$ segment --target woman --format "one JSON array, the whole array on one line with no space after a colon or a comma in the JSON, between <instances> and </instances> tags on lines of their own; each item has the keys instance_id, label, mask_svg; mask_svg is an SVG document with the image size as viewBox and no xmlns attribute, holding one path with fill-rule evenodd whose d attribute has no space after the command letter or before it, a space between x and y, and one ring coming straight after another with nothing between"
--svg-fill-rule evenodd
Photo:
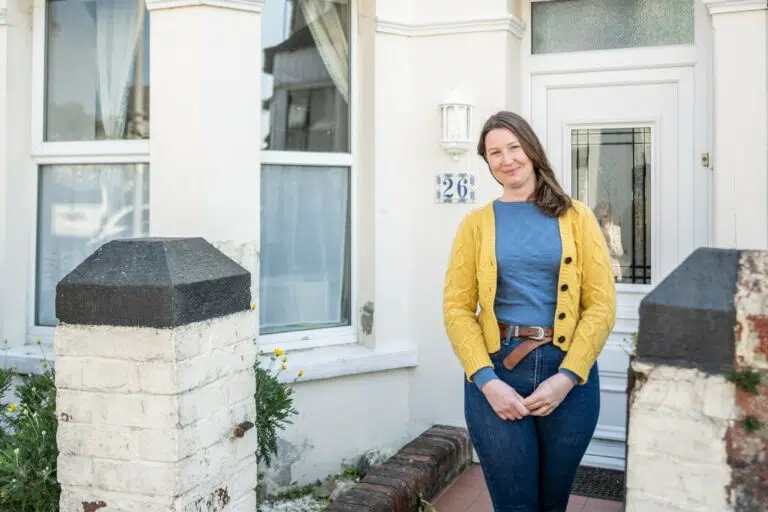
<instances>
[{"instance_id":1,"label":"woman","mask_svg":"<svg viewBox=\"0 0 768 512\"><path fill-rule=\"evenodd\" d=\"M496 512L565 511L575 474L594 432L599 414L599 385L596 361L612 329L615 317L615 289L609 258L602 232L592 212L583 204L568 197L560 187L538 138L525 120L512 112L498 112L483 126L477 150L504 191L500 198L466 215L457 231L444 287L444 324L452 346L465 371L465 417Z\"/></svg>"}]
</instances>

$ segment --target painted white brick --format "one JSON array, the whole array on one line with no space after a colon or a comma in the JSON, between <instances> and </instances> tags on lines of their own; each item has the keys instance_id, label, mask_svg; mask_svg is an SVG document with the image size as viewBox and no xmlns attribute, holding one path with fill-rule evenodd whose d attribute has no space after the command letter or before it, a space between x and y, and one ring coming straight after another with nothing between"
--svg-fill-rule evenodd
<instances>
[{"instance_id":1,"label":"painted white brick","mask_svg":"<svg viewBox=\"0 0 768 512\"><path fill-rule=\"evenodd\" d=\"M182 490L178 478L179 468L177 463L163 463L139 461L120 461L112 459L93 458L94 487L102 490L156 496L177 496Z\"/></svg>"},{"instance_id":2,"label":"painted white brick","mask_svg":"<svg viewBox=\"0 0 768 512\"><path fill-rule=\"evenodd\" d=\"M227 404L230 405L241 402L250 397L252 400L255 393L255 372L251 367L234 375L231 378L230 384L227 388Z\"/></svg>"},{"instance_id":3,"label":"painted white brick","mask_svg":"<svg viewBox=\"0 0 768 512\"><path fill-rule=\"evenodd\" d=\"M706 378L704 397L703 413L709 417L722 420L735 420L738 416L738 409L736 406L736 398L735 386L722 377L716 376Z\"/></svg>"},{"instance_id":4,"label":"painted white brick","mask_svg":"<svg viewBox=\"0 0 768 512\"><path fill-rule=\"evenodd\" d=\"M654 415L646 413L640 409L633 409L631 413L632 423L627 442L635 450L647 452L660 453L680 458L687 461L695 461L705 463L725 463L726 459L724 445L721 441L725 434L727 426L707 418L701 418L697 421L686 418L677 418L667 415Z\"/></svg>"},{"instance_id":5,"label":"painted white brick","mask_svg":"<svg viewBox=\"0 0 768 512\"><path fill-rule=\"evenodd\" d=\"M185 357L179 357L180 361L198 354L206 354L217 348L224 347L244 340L253 339L257 331L258 316L253 311L247 311L224 317L182 326L176 330L175 339ZM195 348L187 351L186 347Z\"/></svg>"},{"instance_id":6,"label":"painted white brick","mask_svg":"<svg viewBox=\"0 0 768 512\"><path fill-rule=\"evenodd\" d=\"M178 389L183 392L212 382L228 375L246 370L252 367L257 355L256 345L250 338L225 347L216 348L208 354L181 362L178 366Z\"/></svg>"},{"instance_id":7,"label":"painted white brick","mask_svg":"<svg viewBox=\"0 0 768 512\"><path fill-rule=\"evenodd\" d=\"M85 391L57 390L57 413L60 420L65 413L70 421L93 424L138 427L171 427L178 423L178 398L174 396L151 395L141 394L111 394Z\"/></svg>"},{"instance_id":8,"label":"painted white brick","mask_svg":"<svg viewBox=\"0 0 768 512\"><path fill-rule=\"evenodd\" d=\"M61 452L74 455L103 457L124 460L133 460L138 458L140 442L139 433L136 429L120 426L96 425L67 422L60 422L57 431L57 440Z\"/></svg>"},{"instance_id":9,"label":"painted white brick","mask_svg":"<svg viewBox=\"0 0 768 512\"><path fill-rule=\"evenodd\" d=\"M159 360L172 361L177 358L173 336L175 331L168 329L141 328L133 327L65 325L61 325L56 328L54 335L54 347L56 355L83 357L98 357L140 361L148 361Z\"/></svg>"},{"instance_id":10,"label":"painted white brick","mask_svg":"<svg viewBox=\"0 0 768 512\"><path fill-rule=\"evenodd\" d=\"M255 488L258 482L256 461L255 456L238 462L225 470L217 479L213 479L209 482L194 489L180 498L177 503L178 510L200 510L194 508L197 503L217 503L218 489L224 490L229 498L230 502L226 510L231 510L232 504L252 493L255 495Z\"/></svg>"},{"instance_id":11,"label":"painted white brick","mask_svg":"<svg viewBox=\"0 0 768 512\"><path fill-rule=\"evenodd\" d=\"M141 362L138 368L138 380L139 390L146 393L169 395L177 393L178 383L178 367L177 363L165 362Z\"/></svg>"},{"instance_id":12,"label":"painted white brick","mask_svg":"<svg viewBox=\"0 0 768 512\"><path fill-rule=\"evenodd\" d=\"M227 400L227 387L231 385L232 376L228 376L214 382L187 392L178 396L179 406L179 414L180 426L184 427L209 416L213 410L226 406Z\"/></svg>"},{"instance_id":13,"label":"painted white brick","mask_svg":"<svg viewBox=\"0 0 768 512\"><path fill-rule=\"evenodd\" d=\"M73 485L86 486L90 485L94 478L93 469L92 458L72 455L64 453L59 453L57 460L57 478L61 485Z\"/></svg>"},{"instance_id":14,"label":"painted white brick","mask_svg":"<svg viewBox=\"0 0 768 512\"><path fill-rule=\"evenodd\" d=\"M206 449L198 452L181 462L181 477L182 487L184 491L190 490L207 481L215 481L221 479L223 475L228 474L231 469L243 461L255 459L255 454L257 447L255 429L251 429L243 438L229 438Z\"/></svg>"},{"instance_id":15,"label":"painted white brick","mask_svg":"<svg viewBox=\"0 0 768 512\"><path fill-rule=\"evenodd\" d=\"M108 492L86 487L72 487L66 486L62 488L60 503L60 512L83 512L83 503L103 502L106 506L97 510L107 512L168 512L173 510L173 499L169 497L159 497L145 496L133 494Z\"/></svg>"}]
</instances>

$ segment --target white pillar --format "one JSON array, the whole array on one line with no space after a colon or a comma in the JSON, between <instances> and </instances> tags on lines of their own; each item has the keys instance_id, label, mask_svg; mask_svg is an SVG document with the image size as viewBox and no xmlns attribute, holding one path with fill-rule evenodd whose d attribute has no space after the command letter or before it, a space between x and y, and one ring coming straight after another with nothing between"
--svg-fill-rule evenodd
<instances>
[{"instance_id":1,"label":"white pillar","mask_svg":"<svg viewBox=\"0 0 768 512\"><path fill-rule=\"evenodd\" d=\"M26 297L29 284L29 257L29 242L34 233L23 220L26 216L28 203L35 197L34 191L28 188L30 173L35 171L30 165L29 121L31 80L31 9L25 0L0 0L0 284L0 345L4 337L13 345L22 345L26 342L27 330L27 309L25 300L19 301L19 297Z\"/></svg>"},{"instance_id":2,"label":"white pillar","mask_svg":"<svg viewBox=\"0 0 768 512\"><path fill-rule=\"evenodd\" d=\"M7 162L8 146L7 142L8 130L7 105L8 101L8 92L7 53L8 49L7 38L8 33L7 10L5 1L0 1L0 282L6 282L7 265L6 260L7 245L6 240L7 175ZM5 336L5 293L0 293L0 343Z\"/></svg>"},{"instance_id":3,"label":"white pillar","mask_svg":"<svg viewBox=\"0 0 768 512\"><path fill-rule=\"evenodd\" d=\"M152 236L202 236L247 268L253 275L253 292L257 291L260 199L261 47L260 13L264 0L145 0L150 13L150 232Z\"/></svg>"},{"instance_id":4,"label":"white pillar","mask_svg":"<svg viewBox=\"0 0 768 512\"><path fill-rule=\"evenodd\" d=\"M714 203L713 238L715 246L748 249L768 248L768 153L766 146L768 139L768 53L768 13L766 1L724 0L704 0L712 17L714 32L714 94L715 130L713 199Z\"/></svg>"}]
</instances>

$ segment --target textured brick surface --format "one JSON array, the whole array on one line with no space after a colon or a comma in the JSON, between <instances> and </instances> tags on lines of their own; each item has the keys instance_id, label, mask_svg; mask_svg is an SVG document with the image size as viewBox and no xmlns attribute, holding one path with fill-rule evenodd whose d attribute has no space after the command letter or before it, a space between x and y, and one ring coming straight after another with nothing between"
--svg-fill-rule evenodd
<instances>
[{"instance_id":1,"label":"textured brick surface","mask_svg":"<svg viewBox=\"0 0 768 512\"><path fill-rule=\"evenodd\" d=\"M381 465L372 469L362 480L340 498L327 510L335 512L414 512L419 510L419 495L427 500L431 500L462 472L471 463L472 451L470 442L465 429L445 426L434 426L406 445L396 454Z\"/></svg>"},{"instance_id":2,"label":"textured brick surface","mask_svg":"<svg viewBox=\"0 0 768 512\"><path fill-rule=\"evenodd\" d=\"M57 412L60 422L57 437L59 448L58 477L62 487L61 511L83 511L83 503L106 503L105 510L162 510L197 511L244 510L255 502L257 438L254 428L242 438L231 437L233 427L241 422L255 420L253 361L256 357L254 312L249 311L164 331L153 328L58 326L55 336L57 355ZM132 352L121 343L132 344Z\"/></svg>"}]
</instances>

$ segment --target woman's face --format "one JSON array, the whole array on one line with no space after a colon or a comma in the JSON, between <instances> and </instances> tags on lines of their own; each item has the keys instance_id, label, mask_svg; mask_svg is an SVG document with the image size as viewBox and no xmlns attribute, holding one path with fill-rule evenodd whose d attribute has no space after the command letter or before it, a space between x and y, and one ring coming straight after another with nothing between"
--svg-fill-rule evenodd
<instances>
[{"instance_id":1,"label":"woman's face","mask_svg":"<svg viewBox=\"0 0 768 512\"><path fill-rule=\"evenodd\" d=\"M486 159L493 175L502 185L506 189L520 189L527 186L535 189L535 173L532 162L525 153L515 134L510 130L503 128L499 128L489 131L485 138L486 153Z\"/></svg>"}]
</instances>

